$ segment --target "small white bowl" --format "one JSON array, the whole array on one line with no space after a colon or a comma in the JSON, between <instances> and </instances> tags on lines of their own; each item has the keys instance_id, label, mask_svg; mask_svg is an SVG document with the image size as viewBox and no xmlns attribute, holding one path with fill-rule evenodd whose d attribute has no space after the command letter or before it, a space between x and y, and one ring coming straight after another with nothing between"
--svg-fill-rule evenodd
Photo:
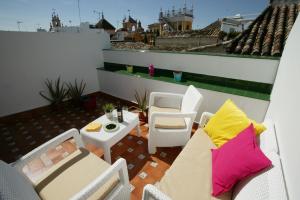
<instances>
[{"instance_id":1,"label":"small white bowl","mask_svg":"<svg viewBox=\"0 0 300 200\"><path fill-rule=\"evenodd\" d=\"M103 127L104 131L107 132L114 132L118 130L119 129L119 125L117 123L113 122L108 122L110 123L106 123ZM108 129L107 126L110 125L111 124L115 125L115 128L111 129Z\"/></svg>"}]
</instances>

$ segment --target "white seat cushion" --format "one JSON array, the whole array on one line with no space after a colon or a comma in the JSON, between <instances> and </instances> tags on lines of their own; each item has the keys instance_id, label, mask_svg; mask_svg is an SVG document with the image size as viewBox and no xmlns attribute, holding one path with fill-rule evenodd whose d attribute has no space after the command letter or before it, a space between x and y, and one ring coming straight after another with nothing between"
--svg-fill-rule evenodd
<instances>
[{"instance_id":1,"label":"white seat cushion","mask_svg":"<svg viewBox=\"0 0 300 200\"><path fill-rule=\"evenodd\" d=\"M175 118L161 117L157 117L155 121L155 128L166 129L182 129L186 128L185 118ZM150 117L153 112L161 112L166 113L164 112L175 113L180 113L180 110L175 108L165 108L153 106L151 106L149 111Z\"/></svg>"}]
</instances>

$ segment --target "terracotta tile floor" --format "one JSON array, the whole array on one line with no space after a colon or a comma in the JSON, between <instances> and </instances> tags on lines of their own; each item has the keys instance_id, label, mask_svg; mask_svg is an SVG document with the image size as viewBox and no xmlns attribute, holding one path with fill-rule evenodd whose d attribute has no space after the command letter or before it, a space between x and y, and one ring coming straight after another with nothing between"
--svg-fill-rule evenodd
<instances>
[{"instance_id":1,"label":"terracotta tile floor","mask_svg":"<svg viewBox=\"0 0 300 200\"><path fill-rule=\"evenodd\" d=\"M91 121L97 118L103 114L101 107L105 102L120 102L129 106L133 104L107 95L102 93L97 93L97 108L91 111L87 111L73 106L66 103L63 109L54 111L48 108L38 109L33 111L29 111L0 119L0 159L8 162L12 162L36 147L61 133L73 127L80 129ZM147 137L148 129L147 124L141 124L141 137L136 136L135 129L112 148L112 163L120 157L125 158L127 162L129 175L131 184L134 188L131 194L131 199L141 199L144 186L149 183L153 184L161 179L165 172L170 166L180 152L181 147L171 148L158 148L156 155L149 155L147 149ZM73 140L68 140L55 148L50 150L39 158L25 166L24 171L32 180L36 180L41 174L54 164L72 153L76 149ZM103 159L103 150L87 143L87 149ZM141 175L145 176L143 179Z\"/></svg>"}]
</instances>

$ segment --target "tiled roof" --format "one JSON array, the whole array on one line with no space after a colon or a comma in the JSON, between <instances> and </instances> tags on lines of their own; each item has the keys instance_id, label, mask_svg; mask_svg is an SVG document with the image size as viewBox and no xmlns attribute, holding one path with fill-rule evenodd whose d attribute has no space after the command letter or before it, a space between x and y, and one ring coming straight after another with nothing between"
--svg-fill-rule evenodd
<instances>
[{"instance_id":1,"label":"tiled roof","mask_svg":"<svg viewBox=\"0 0 300 200\"><path fill-rule=\"evenodd\" d=\"M219 34L221 30L221 24L220 20L218 20L214 22L202 29L201 29L199 33L202 35L215 36L219 36Z\"/></svg>"},{"instance_id":2,"label":"tiled roof","mask_svg":"<svg viewBox=\"0 0 300 200\"><path fill-rule=\"evenodd\" d=\"M97 27L95 28L101 28L107 30L115 30L115 27L106 20L107 19L102 18L95 26Z\"/></svg>"},{"instance_id":3,"label":"tiled roof","mask_svg":"<svg viewBox=\"0 0 300 200\"><path fill-rule=\"evenodd\" d=\"M251 55L274 56L281 56L286 40L290 32L298 14L300 10L300 4L295 4L279 4L271 5L263 11L263 13L257 17L249 27L249 28L236 37L227 47L226 50L229 53Z\"/></svg>"}]
</instances>

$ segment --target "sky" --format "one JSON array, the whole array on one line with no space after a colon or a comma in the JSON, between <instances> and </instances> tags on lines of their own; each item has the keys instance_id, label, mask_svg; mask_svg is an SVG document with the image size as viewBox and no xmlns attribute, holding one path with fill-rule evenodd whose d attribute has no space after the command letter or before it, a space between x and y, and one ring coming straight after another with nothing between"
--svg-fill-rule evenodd
<instances>
[{"instance_id":1,"label":"sky","mask_svg":"<svg viewBox=\"0 0 300 200\"><path fill-rule=\"evenodd\" d=\"M147 28L147 25L158 21L158 15L161 7L164 10L172 9L172 5L177 9L183 6L185 1L181 0L0 0L0 30L8 30L13 31L18 29L17 21L21 21L20 26L21 31L34 31L39 27L45 28L48 31L52 13L54 9L58 14L63 24L69 26L79 25L78 2L79 1L80 9L81 22L89 22L92 24L96 23L99 17L94 11L100 12L104 11L104 17L117 28L121 28L121 22L125 15L128 16L128 9L130 12L131 16L135 19L141 20L143 28ZM195 29L202 28L220 18L228 16L232 16L238 14L259 14L268 6L269 0L186 0L187 7L194 6L194 19L193 28Z\"/></svg>"}]
</instances>

